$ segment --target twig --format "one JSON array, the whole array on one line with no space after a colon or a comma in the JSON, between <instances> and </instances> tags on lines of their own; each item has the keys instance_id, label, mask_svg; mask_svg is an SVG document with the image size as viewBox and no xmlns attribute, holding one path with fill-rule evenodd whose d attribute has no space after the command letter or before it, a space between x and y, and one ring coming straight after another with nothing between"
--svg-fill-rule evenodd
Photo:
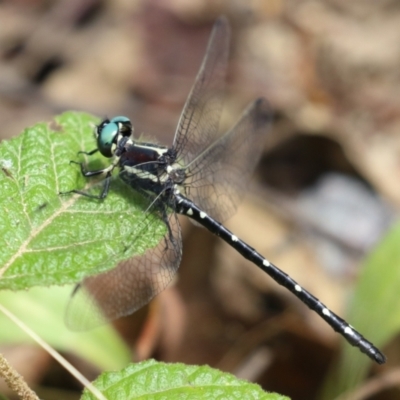
<instances>
[{"instance_id":1,"label":"twig","mask_svg":"<svg viewBox=\"0 0 400 400\"><path fill-rule=\"evenodd\" d=\"M0 352L0 376L3 377L8 387L22 399L25 400L40 400L36 394L28 385L23 378L8 362Z\"/></svg>"},{"instance_id":2,"label":"twig","mask_svg":"<svg viewBox=\"0 0 400 400\"><path fill-rule=\"evenodd\" d=\"M33 331L7 309L0 304L0 311L2 312L28 335L40 346L46 351L58 362L68 371L88 390L99 400L107 400L107 398L89 381L74 367L63 357L55 350L50 346Z\"/></svg>"}]
</instances>

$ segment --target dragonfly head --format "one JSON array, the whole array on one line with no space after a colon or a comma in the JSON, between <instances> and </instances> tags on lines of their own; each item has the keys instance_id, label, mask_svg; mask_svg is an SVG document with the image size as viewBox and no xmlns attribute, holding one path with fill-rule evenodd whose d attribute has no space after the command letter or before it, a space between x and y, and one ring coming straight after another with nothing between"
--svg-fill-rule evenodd
<instances>
[{"instance_id":1,"label":"dragonfly head","mask_svg":"<svg viewBox=\"0 0 400 400\"><path fill-rule=\"evenodd\" d=\"M109 158L113 156L117 147L118 143L123 137L127 137L131 136L133 130L131 122L127 117L122 116L118 116L111 119L106 119L100 123L97 127L96 131L97 141L97 145L99 150L102 155Z\"/></svg>"}]
</instances>

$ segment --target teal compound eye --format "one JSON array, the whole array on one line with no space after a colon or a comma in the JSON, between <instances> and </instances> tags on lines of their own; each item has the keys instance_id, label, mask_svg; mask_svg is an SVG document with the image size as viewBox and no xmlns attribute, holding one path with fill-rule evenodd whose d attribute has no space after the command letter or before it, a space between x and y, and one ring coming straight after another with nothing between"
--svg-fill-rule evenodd
<instances>
[{"instance_id":1,"label":"teal compound eye","mask_svg":"<svg viewBox=\"0 0 400 400\"><path fill-rule=\"evenodd\" d=\"M113 156L113 152L112 148L114 144L115 146L117 135L118 137L119 128L117 123L106 120L101 123L98 128L97 146L99 150L102 155L109 158Z\"/></svg>"},{"instance_id":2,"label":"teal compound eye","mask_svg":"<svg viewBox=\"0 0 400 400\"><path fill-rule=\"evenodd\" d=\"M98 126L97 133L98 133L97 140L97 145L99 150L102 155L109 158L113 156L116 144L117 144L119 133L122 137L126 136L130 136L132 131L132 125L130 120L126 117L122 116L112 118L111 120L105 120Z\"/></svg>"},{"instance_id":3,"label":"teal compound eye","mask_svg":"<svg viewBox=\"0 0 400 400\"><path fill-rule=\"evenodd\" d=\"M132 124L129 118L124 116L119 116L112 118L109 123L114 123L118 125L119 133L123 136L130 136L132 132Z\"/></svg>"}]
</instances>

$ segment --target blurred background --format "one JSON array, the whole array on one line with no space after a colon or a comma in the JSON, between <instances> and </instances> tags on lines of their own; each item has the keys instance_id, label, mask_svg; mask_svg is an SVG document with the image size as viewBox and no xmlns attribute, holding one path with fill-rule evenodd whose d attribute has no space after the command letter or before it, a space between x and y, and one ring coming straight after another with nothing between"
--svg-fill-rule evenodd
<instances>
[{"instance_id":1,"label":"blurred background","mask_svg":"<svg viewBox=\"0 0 400 400\"><path fill-rule=\"evenodd\" d=\"M24 128L40 121L51 121L54 115L67 110L87 111L100 117L126 115L132 119L137 136L142 133L166 145L171 144L178 118L200 65L213 23L218 16L225 13L232 26L231 53L222 128L229 128L243 109L256 97L265 96L271 104L275 118L265 143L265 151L245 200L227 227L290 275L338 314L344 317L371 340L376 339L390 359L384 367L375 366L356 350L345 358L342 353L350 348L321 320L285 290L212 235L182 219L184 242L183 260L176 282L140 312L115 324L129 351L129 359L136 361L152 357L163 361L210 365L296 399L337 398L346 389L352 398L400 399L399 343L394 340L400 326L396 321L385 331L385 322L400 314L397 249L400 245L400 237L391 235L391 245L382 257L387 262L380 264L374 250L395 222L400 203L400 2L395 0L327 0L323 1L303 0L162 0L24 0L0 2L0 138L7 139L19 134ZM31 345L11 343L8 339L0 347L0 351L44 398L78 398L79 386L40 350ZM70 351L64 353L91 379L102 369ZM363 268L372 268L369 290L355 289ZM373 291L383 275L389 283L381 291ZM358 377L345 384L349 365ZM370 299L371 307L359 299L360 308L350 308L359 298Z\"/></svg>"}]
</instances>

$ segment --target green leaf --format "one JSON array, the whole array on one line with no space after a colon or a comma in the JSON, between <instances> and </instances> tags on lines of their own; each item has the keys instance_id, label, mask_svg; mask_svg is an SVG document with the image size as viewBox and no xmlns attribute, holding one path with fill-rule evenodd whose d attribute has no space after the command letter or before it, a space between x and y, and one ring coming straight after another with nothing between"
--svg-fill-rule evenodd
<instances>
[{"instance_id":1,"label":"green leaf","mask_svg":"<svg viewBox=\"0 0 400 400\"><path fill-rule=\"evenodd\" d=\"M72 286L46 288L38 287L21 292L0 291L0 303L9 310L49 344L58 350L72 353L85 359L102 370L124 368L130 360L130 352L116 331L110 325L79 334L71 331L65 326L63 318L66 304L71 294ZM2 345L7 344L30 343L33 341L25 333L5 316L0 312L0 341Z\"/></svg>"},{"instance_id":2,"label":"green leaf","mask_svg":"<svg viewBox=\"0 0 400 400\"><path fill-rule=\"evenodd\" d=\"M93 384L110 400L116 399L120 400L147 399L159 400L164 399L172 400L177 399L203 400L208 399L244 399L283 400L289 398L277 394L264 392L260 386L237 378L230 374L219 371L206 366L189 366L182 364L170 364L160 363L153 360L149 360L136 364L132 364L120 371L103 373ZM85 389L82 400L93 400L96 398Z\"/></svg>"},{"instance_id":3,"label":"green leaf","mask_svg":"<svg viewBox=\"0 0 400 400\"><path fill-rule=\"evenodd\" d=\"M111 269L120 261L145 252L149 248L154 247L165 234L165 225L160 223L157 233L147 234L143 219L144 204L134 191L117 179L113 182L111 192L103 202L78 195L60 195L58 193L87 187L88 182L81 174L78 164L69 164L70 160L90 161L89 169L99 168L103 165L108 165L110 161L97 154L90 157L77 155L78 151L89 151L96 147L92 132L94 123L98 122L94 117L81 113L68 112L56 118L57 130L52 129L49 124L41 123L27 129L18 138L2 142L0 146L0 236L0 289L23 289L38 285L66 284L79 281L86 276ZM100 191L102 186L98 185L94 190ZM148 215L146 219L156 218Z\"/></svg>"},{"instance_id":4,"label":"green leaf","mask_svg":"<svg viewBox=\"0 0 400 400\"><path fill-rule=\"evenodd\" d=\"M400 245L400 224L396 224L367 259L361 274L348 315L348 321L370 341L380 349L394 337L400 330L400 295ZM365 379L372 362L356 348L345 344L340 359L328 379L324 391L324 398L329 399L334 398L339 394L356 387Z\"/></svg>"}]
</instances>

